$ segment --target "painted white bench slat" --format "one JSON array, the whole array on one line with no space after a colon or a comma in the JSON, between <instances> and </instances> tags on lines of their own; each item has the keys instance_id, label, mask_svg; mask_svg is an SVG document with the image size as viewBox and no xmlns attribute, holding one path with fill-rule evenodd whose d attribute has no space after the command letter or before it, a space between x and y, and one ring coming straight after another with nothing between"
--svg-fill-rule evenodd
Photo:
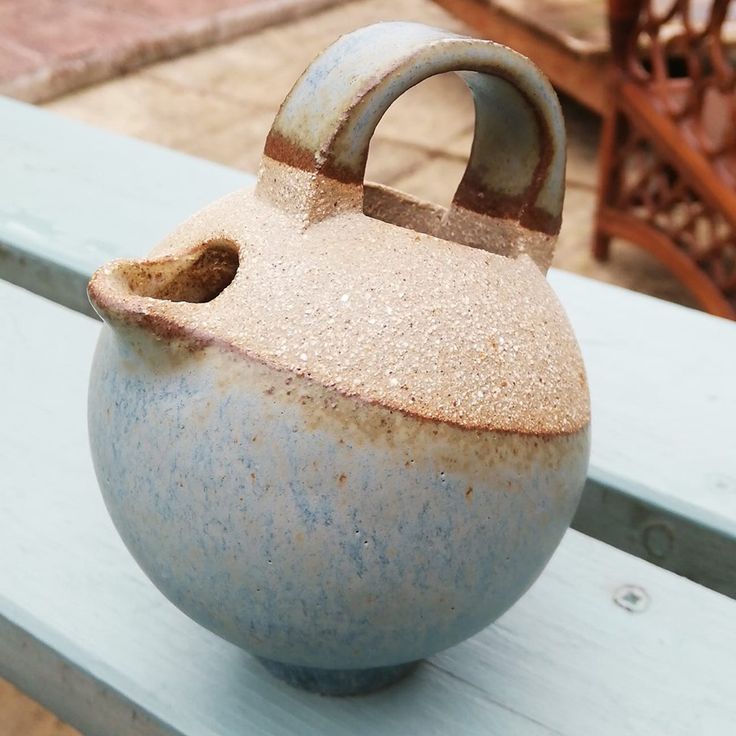
<instances>
[{"instance_id":1,"label":"painted white bench slat","mask_svg":"<svg viewBox=\"0 0 736 736\"><path fill-rule=\"evenodd\" d=\"M549 277L567 311L583 350L591 388L593 427L591 462L586 490L572 526L579 530L736 598L736 380L736 323L626 290L554 270Z\"/></svg>"},{"instance_id":2,"label":"painted white bench slat","mask_svg":"<svg viewBox=\"0 0 736 736\"><path fill-rule=\"evenodd\" d=\"M251 657L188 620L146 580L114 531L98 491L87 447L85 412L87 371L100 325L8 283L0 283L0 331L4 346L0 392L3 471L0 489L0 672L90 736L181 734L192 736L256 734L481 734L613 736L623 733L656 736L728 733L736 717L732 673L736 652L735 601L570 530L548 568L526 596L497 623L465 643L433 658L412 678L392 689L365 698L327 699L293 690L270 678ZM652 600L645 613L630 613L614 603L613 594L622 583L644 587Z\"/></svg>"},{"instance_id":3,"label":"painted white bench slat","mask_svg":"<svg viewBox=\"0 0 736 736\"><path fill-rule=\"evenodd\" d=\"M594 413L593 450L589 481L574 527L725 593L736 597L736 427L736 384L730 375L736 359L736 324L553 269L550 278L568 312L582 345L590 380ZM142 142L106 133L16 102L0 99L0 154L4 175L0 179L0 277L20 284L61 303L89 313L84 291L87 278L97 266L112 258L145 254L164 234L199 207L229 191L253 182L249 175Z\"/></svg>"},{"instance_id":4,"label":"painted white bench slat","mask_svg":"<svg viewBox=\"0 0 736 736\"><path fill-rule=\"evenodd\" d=\"M0 96L0 272L4 278L87 314L94 314L86 298L86 282L97 267L110 259L144 254L177 223L214 199L254 182L253 176L155 145L92 128Z\"/></svg>"}]
</instances>

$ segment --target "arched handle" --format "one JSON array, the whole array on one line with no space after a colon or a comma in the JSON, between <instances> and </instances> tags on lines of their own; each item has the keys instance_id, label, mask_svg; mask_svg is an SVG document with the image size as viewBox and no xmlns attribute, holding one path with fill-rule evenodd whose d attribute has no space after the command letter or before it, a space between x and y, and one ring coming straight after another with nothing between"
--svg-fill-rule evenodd
<instances>
[{"instance_id":1,"label":"arched handle","mask_svg":"<svg viewBox=\"0 0 736 736\"><path fill-rule=\"evenodd\" d=\"M497 43L465 37L415 23L392 22L372 25L341 37L309 66L286 98L267 137L257 191L282 208L301 211L309 224L340 210L363 207L363 180L371 136L385 111L403 92L430 76L449 71L459 71L474 96L476 115L475 134L467 168L454 197L451 210L516 222L526 229L554 237L559 230L564 187L565 149L564 125L559 103L551 85L528 59Z\"/></svg>"}]
</instances>

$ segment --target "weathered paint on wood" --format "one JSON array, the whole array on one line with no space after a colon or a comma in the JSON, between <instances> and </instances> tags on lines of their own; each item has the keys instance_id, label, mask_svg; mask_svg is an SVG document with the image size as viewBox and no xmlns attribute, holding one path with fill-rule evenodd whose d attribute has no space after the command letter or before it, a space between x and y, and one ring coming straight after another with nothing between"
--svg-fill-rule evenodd
<instances>
[{"instance_id":1,"label":"weathered paint on wood","mask_svg":"<svg viewBox=\"0 0 736 736\"><path fill-rule=\"evenodd\" d=\"M732 367L736 358L736 324L697 311L562 272L550 272L550 279L569 315L583 351L591 389L593 428L591 463L586 488L572 527L726 594L736 598L736 425L736 389Z\"/></svg>"},{"instance_id":2,"label":"weathered paint on wood","mask_svg":"<svg viewBox=\"0 0 736 736\"><path fill-rule=\"evenodd\" d=\"M585 355L593 402L593 448L589 482L574 527L729 595L736 596L736 451L736 428L736 385L729 373L736 354L736 324L624 290L553 270L549 276L574 325ZM85 292L86 279L97 266L112 258L143 254L169 230L197 208L227 192L253 182L248 175L175 152L94 129L9 100L0 100L0 158L5 166L0 182L0 276L89 315Z\"/></svg>"},{"instance_id":3,"label":"weathered paint on wood","mask_svg":"<svg viewBox=\"0 0 736 736\"><path fill-rule=\"evenodd\" d=\"M109 259L143 254L169 231L172 225L216 198L255 181L250 175L148 143L105 132L5 98L0 98L0 265L0 277L86 314L94 315L85 295L89 275L102 263Z\"/></svg>"},{"instance_id":4,"label":"weathered paint on wood","mask_svg":"<svg viewBox=\"0 0 736 736\"><path fill-rule=\"evenodd\" d=\"M87 448L85 408L87 370L98 331L97 323L8 284L0 284L0 334L8 350L3 353L0 403L7 421L0 423L3 469L0 489L0 675L7 677L89 736L182 734L201 736L236 734L422 734L611 736L621 734L656 736L729 733L736 716L732 671L736 652L735 601L571 530L550 564L526 596L491 628L424 664L414 677L389 690L362 698L328 699L294 690L268 677L251 657L194 624L163 598L139 570L114 531L97 488ZM628 583L646 590L649 606L641 613L630 613L614 601L616 591Z\"/></svg>"}]
</instances>

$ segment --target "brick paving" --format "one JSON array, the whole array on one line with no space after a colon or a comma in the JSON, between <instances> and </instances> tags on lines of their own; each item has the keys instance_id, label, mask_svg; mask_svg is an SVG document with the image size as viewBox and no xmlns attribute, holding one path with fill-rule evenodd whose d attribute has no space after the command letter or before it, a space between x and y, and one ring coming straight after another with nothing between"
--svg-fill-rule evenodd
<instances>
[{"instance_id":1,"label":"brick paving","mask_svg":"<svg viewBox=\"0 0 736 736\"><path fill-rule=\"evenodd\" d=\"M85 85L107 79L163 58L169 58L256 30L274 22L288 20L345 0L0 0L0 93L30 102L44 101Z\"/></svg>"}]
</instances>

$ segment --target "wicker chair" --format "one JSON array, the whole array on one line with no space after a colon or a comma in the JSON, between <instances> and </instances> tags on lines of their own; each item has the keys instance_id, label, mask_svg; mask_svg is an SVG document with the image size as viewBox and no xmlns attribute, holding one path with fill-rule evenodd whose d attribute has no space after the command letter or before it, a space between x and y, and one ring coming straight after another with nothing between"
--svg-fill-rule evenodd
<instances>
[{"instance_id":1,"label":"wicker chair","mask_svg":"<svg viewBox=\"0 0 736 736\"><path fill-rule=\"evenodd\" d=\"M608 259L611 237L622 238L650 251L679 278L708 312L736 320L736 72L733 53L724 39L727 15L736 16L736 0L713 0L712 4L675 0L608 0L612 56L610 108L605 117L601 146L599 196L593 251L598 259Z\"/></svg>"}]
</instances>

